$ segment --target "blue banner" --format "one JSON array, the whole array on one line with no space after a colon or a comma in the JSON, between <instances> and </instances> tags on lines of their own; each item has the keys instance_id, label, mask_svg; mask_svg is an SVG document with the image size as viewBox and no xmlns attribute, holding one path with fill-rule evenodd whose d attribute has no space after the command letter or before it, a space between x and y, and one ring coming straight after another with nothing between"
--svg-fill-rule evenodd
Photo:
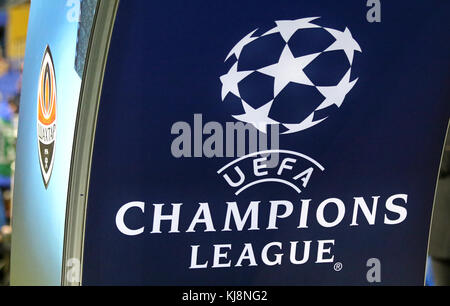
<instances>
[{"instance_id":1,"label":"blue banner","mask_svg":"<svg viewBox=\"0 0 450 306\"><path fill-rule=\"evenodd\" d=\"M450 22L446 15L450 8L448 1L230 1L154 1L120 1L110 49L98 119L88 200L82 284L175 285L424 285L429 231L439 165L450 113L448 82L450 75Z\"/></svg>"}]
</instances>

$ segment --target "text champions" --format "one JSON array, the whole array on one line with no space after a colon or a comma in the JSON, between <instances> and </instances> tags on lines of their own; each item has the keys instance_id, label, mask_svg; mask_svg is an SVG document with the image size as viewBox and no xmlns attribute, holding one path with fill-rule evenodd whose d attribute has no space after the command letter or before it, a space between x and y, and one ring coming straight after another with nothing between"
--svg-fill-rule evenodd
<instances>
[{"instance_id":1,"label":"text champions","mask_svg":"<svg viewBox=\"0 0 450 306\"><path fill-rule=\"evenodd\" d=\"M221 219L213 218L211 212L214 207L208 203L197 203L195 215L189 220L187 228L180 227L180 217L183 212L183 203L145 205L142 201L130 202L120 207L116 215L115 221L118 231L127 236L155 235L189 233L193 235L200 232L265 231L275 231L288 219L295 218L296 230L305 230L314 222L324 229L330 229L340 226L358 227L362 224L369 226L375 225L377 218L377 214L381 214L382 221L387 227L403 223L407 217L408 194L396 194L384 199L378 195L370 198L354 197L350 206L337 198L329 198L314 206L313 200L301 200L297 203L285 200L276 200L265 203L254 201L248 203L226 202L226 214ZM333 251L336 241L331 238L326 240L308 241L290 241L286 243L275 241L268 243L256 251L251 241L235 246L229 243L212 244L212 246L190 245L190 269L225 268L263 265L268 266L277 266L285 263L299 265L312 261L316 264L333 263L335 258ZM152 225L143 225L138 229L126 224L126 215L134 210L140 214L152 209ZM268 210L267 217L262 221L259 214L262 209ZM235 262L230 261L230 255L232 251L237 253ZM351 218L350 224L343 221ZM315 256L311 257L313 247Z\"/></svg>"}]
</instances>

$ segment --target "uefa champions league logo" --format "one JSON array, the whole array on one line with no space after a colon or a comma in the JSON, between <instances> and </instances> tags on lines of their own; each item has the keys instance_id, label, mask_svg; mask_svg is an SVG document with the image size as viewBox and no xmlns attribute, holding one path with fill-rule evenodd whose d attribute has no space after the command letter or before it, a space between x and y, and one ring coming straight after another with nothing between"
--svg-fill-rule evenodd
<instances>
[{"instance_id":1,"label":"uefa champions league logo","mask_svg":"<svg viewBox=\"0 0 450 306\"><path fill-rule=\"evenodd\" d=\"M234 61L228 72L220 78L222 85L222 101L227 102L227 98L232 95L240 100L244 113L232 115L235 119L245 123L250 123L261 132L266 133L268 125L281 125L284 131L280 128L283 134L290 134L300 132L310 128L326 120L329 116L317 114L335 105L339 109L344 102L347 95L357 83L358 79L351 79L354 56L355 52L362 52L361 48L348 28L343 31L321 26L315 22L319 17L292 20L275 21L276 26L268 31L260 35L255 35L258 29L251 32L241 39L231 50L226 58L226 63L233 57ZM342 52L348 60L348 68L343 72L343 76L336 84L328 85L323 85L320 80L313 80L305 70L319 58L328 56L332 52ZM295 122L288 122L270 113L282 99L284 92L291 85L295 85L289 88L290 95L288 103L280 107L286 108L295 115L297 105L311 103L301 95L302 86L309 87L324 98L311 111L305 118L294 118ZM278 39L283 41L275 58L268 51L266 57L277 60L267 65L259 65L253 61L251 69L241 68L241 61L244 51L262 41L272 39ZM324 49L318 49L306 54L295 56L301 52L292 42L294 36L301 32L319 30L324 32L334 41ZM273 93L265 97L266 101L260 101L263 99L253 99L253 104L246 100L241 93L242 88L246 89L246 80L251 77L258 77L254 75L267 76L273 78ZM261 90L261 86L255 86L254 91ZM259 52L266 52L264 49ZM294 92L298 89L299 93Z\"/></svg>"},{"instance_id":2,"label":"uefa champions league logo","mask_svg":"<svg viewBox=\"0 0 450 306\"><path fill-rule=\"evenodd\" d=\"M276 26L257 36L258 28L244 36L231 50L225 59L225 63L231 62L231 67L227 73L219 78L222 84L222 103L241 103L243 112L231 116L239 121L251 125L261 133L268 134L268 126L280 126L281 134L292 134L310 129L326 120L329 115L328 111L333 108L339 109L359 79L352 79L352 71L355 52L363 51L348 28L342 31L318 25L316 21L319 17L275 21ZM228 185L234 189L236 195L259 184L274 183L284 184L299 193L308 186L315 172L322 172L326 169L317 161L303 153L277 149L262 150L243 156L220 169L217 173L222 176ZM330 56L339 52L346 68L341 73L342 77L331 84L325 84L313 74L314 69L308 72L308 67L313 67L316 61ZM313 37L300 44L295 40L300 35L309 31L314 35L327 35L330 43L324 47L311 48ZM281 114L287 112L293 121L289 123ZM264 91L267 86L271 91L265 95L254 94ZM269 166L269 156L277 162L275 166ZM316 95L321 100L309 101L312 95ZM297 108L309 109L310 111L302 114ZM244 54L247 49L253 49L253 53ZM275 107L282 111L277 114L273 111ZM247 57L247 64L241 62ZM277 48L270 47L270 43L276 46ZM253 171L242 171L246 168Z\"/></svg>"},{"instance_id":3,"label":"uefa champions league logo","mask_svg":"<svg viewBox=\"0 0 450 306\"><path fill-rule=\"evenodd\" d=\"M233 122L203 122L203 114L194 114L194 123L179 121L172 125L171 134L175 136L170 146L173 158L199 158L192 165L199 166L188 184L200 184L201 201L193 201L194 189L187 200L177 195L174 201L162 203L158 202L131 201L121 206L116 215L115 221L118 232L126 236L151 236L167 237L185 235L189 245L190 257L186 258L185 265L190 271L210 269L228 269L229 274L251 266L250 274L257 266L270 273L270 268L284 268L317 265L326 265L335 272L342 271L348 263L342 263L339 253L349 236L335 234L347 230L355 232L361 224L365 232L381 223L389 227L403 223L408 217L408 194L398 193L388 196L360 196L360 191L350 198L348 192L326 197L328 188L319 188L307 197L299 196L326 168L304 152L295 152L291 148L278 146L279 131L285 138L310 140L316 125L326 128L327 119L340 110L359 79L352 75L356 53L362 53L362 49L348 28L340 30L318 25L317 17L293 20L275 21L276 26L254 30L246 35L225 56L225 73L218 74L221 82L221 107L230 111ZM229 163L217 171L226 184L225 188L203 184L211 176L196 178L209 170L225 157ZM126 214L132 209L143 214L153 213L153 218L146 218L139 230L128 226ZM337 54L344 65L319 65L317 63ZM371 273L375 273L381 263L376 257L366 261ZM315 35L328 36L327 44L315 44ZM379 282L380 278L367 274L367 282ZM277 144L268 147L268 134ZM212 238L199 240L197 234ZM308 151L307 147L295 145L303 151ZM320 228L320 240L314 233ZM207 201L208 194L214 194L214 198ZM214 158L214 162L206 162L205 158ZM308 38L299 39L306 32ZM336 242L340 236L344 243Z\"/></svg>"}]
</instances>

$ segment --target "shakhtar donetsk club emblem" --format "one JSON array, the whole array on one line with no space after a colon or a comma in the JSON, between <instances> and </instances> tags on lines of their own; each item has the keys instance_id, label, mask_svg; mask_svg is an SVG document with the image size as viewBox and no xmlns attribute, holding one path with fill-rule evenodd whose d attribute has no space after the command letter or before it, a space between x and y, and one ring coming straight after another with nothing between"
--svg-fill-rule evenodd
<instances>
[{"instance_id":1,"label":"shakhtar donetsk club emblem","mask_svg":"<svg viewBox=\"0 0 450 306\"><path fill-rule=\"evenodd\" d=\"M56 137L56 110L57 104L56 79L53 61L49 46L46 47L43 59L39 79L37 106L38 104L37 119L38 148L41 171L45 186L47 188L50 180L53 168L54 160Z\"/></svg>"}]
</instances>

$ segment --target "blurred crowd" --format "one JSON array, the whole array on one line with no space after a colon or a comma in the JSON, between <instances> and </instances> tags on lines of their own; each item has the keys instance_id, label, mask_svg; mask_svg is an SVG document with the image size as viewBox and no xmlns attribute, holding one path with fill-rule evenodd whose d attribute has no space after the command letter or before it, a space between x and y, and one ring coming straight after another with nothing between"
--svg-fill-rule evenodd
<instances>
[{"instance_id":1,"label":"blurred crowd","mask_svg":"<svg viewBox=\"0 0 450 306\"><path fill-rule=\"evenodd\" d=\"M12 197L12 190L15 153L15 146L17 137L18 121L18 115L20 99L21 83L21 69L18 71L14 69L2 55L0 55L0 89L7 87L13 88L13 90L0 91L0 284L7 285L9 281L9 261L11 233Z\"/></svg>"}]
</instances>

